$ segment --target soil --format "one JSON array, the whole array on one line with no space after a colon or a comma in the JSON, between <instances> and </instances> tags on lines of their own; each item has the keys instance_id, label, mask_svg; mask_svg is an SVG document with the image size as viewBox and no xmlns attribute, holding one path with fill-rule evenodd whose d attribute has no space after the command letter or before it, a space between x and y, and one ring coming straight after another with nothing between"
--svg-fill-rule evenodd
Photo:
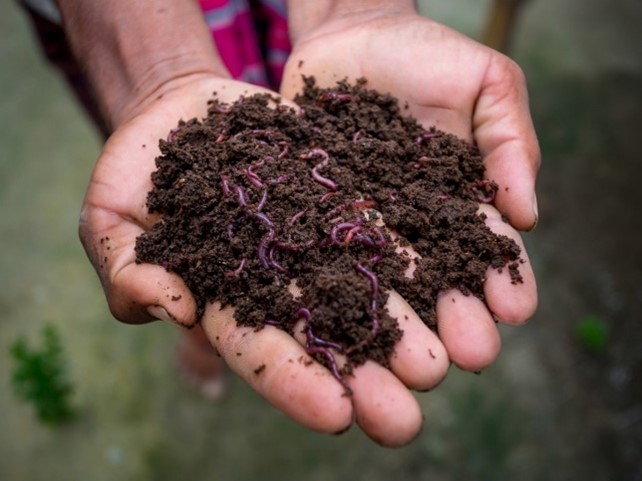
<instances>
[{"instance_id":1,"label":"soil","mask_svg":"<svg viewBox=\"0 0 642 481\"><path fill-rule=\"evenodd\" d=\"M484 178L484 166L477 148L449 134L434 129L426 130L404 112L395 98L367 89L364 79L355 85L340 81L333 89L321 89L308 77L304 93L297 98L298 112L266 94L243 97L229 106L212 99L206 119L181 122L160 145L161 150L148 199L149 211L160 213L162 220L136 240L137 261L159 264L182 277L195 296L200 312L213 299L234 307L237 323L258 328L271 324L292 333L298 320L305 319L306 351L331 369L340 380L352 367L371 359L385 366L402 332L385 307L388 291L394 289L402 295L430 328L437 330L435 307L438 293L454 288L483 299L483 286L489 266L510 274L513 283L521 282L518 245L506 237L493 234L484 224L484 215L477 212L479 202L492 203L498 186ZM412 259L398 245L409 245L419 254L412 277L405 274ZM345 353L349 363L338 371L333 352ZM296 285L301 295L293 296L292 284Z\"/></svg>"}]
</instances>

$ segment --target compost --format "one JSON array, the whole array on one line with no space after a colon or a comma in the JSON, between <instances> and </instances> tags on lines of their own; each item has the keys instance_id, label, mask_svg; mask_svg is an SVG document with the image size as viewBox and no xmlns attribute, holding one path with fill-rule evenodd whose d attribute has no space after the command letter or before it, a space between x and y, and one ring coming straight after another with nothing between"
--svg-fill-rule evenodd
<instances>
[{"instance_id":1,"label":"compost","mask_svg":"<svg viewBox=\"0 0 642 481\"><path fill-rule=\"evenodd\" d=\"M234 306L237 324L259 329L270 324L293 334L304 319L305 351L332 370L338 379L369 358L387 367L394 345L404 335L385 307L389 290L397 290L430 328L437 330L435 307L439 292L455 288L484 300L483 287L488 268L504 269L514 283L521 282L519 271L520 249L513 240L490 232L478 210L479 203L492 203L498 186L484 177L485 170L478 149L452 135L420 126L393 97L368 89L365 79L353 84L343 81L331 89L318 88L312 78L306 78L304 91L295 100L299 110L281 104L278 98L265 94L242 97L230 105L211 99L207 118L183 121L162 141L147 201L149 210L160 215L160 220L136 240L137 262L155 263L182 277L194 295L201 313L211 300ZM342 353L348 362L339 370L334 353ZM413 260L404 247L411 247L420 257Z\"/></svg>"}]
</instances>

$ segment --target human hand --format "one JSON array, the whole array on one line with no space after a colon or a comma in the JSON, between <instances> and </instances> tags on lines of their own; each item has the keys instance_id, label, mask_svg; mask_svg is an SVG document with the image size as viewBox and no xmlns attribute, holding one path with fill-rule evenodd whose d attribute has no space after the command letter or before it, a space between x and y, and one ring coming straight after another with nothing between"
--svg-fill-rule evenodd
<instances>
[{"instance_id":1,"label":"human hand","mask_svg":"<svg viewBox=\"0 0 642 481\"><path fill-rule=\"evenodd\" d=\"M111 312L116 318L125 323L140 324L160 318L190 327L197 323L195 300L181 279L157 265L136 263L135 243L138 236L158 221L158 215L150 214L146 204L147 194L152 188L151 173L156 169L155 159L160 153L158 142L160 138L166 138L180 119L186 120L205 117L207 112L207 102L215 91L221 102L233 102L241 96L267 91L252 85L209 74L199 74L194 76L182 77L164 84L162 92L155 91L153 98L136 104L143 106L138 110L128 110L129 116L120 123L103 148L92 174L82 209L80 223L80 237L84 247L101 280Z\"/></svg>"},{"instance_id":2,"label":"human hand","mask_svg":"<svg viewBox=\"0 0 642 481\"><path fill-rule=\"evenodd\" d=\"M525 263L520 266L524 284L512 285L508 276L489 269L485 286L486 303L456 291L444 292L437 303L439 337L428 330L410 307L398 295L391 294L390 314L399 320L404 335L391 359L391 372L370 363L356 369L348 381L353 391L353 403L357 421L367 434L383 444L402 444L412 439L422 424L420 412L408 389L424 390L435 386L445 376L449 360L465 371L478 371L490 365L500 352L501 343L495 320L512 325L522 324L534 313L537 302L536 285L532 269L517 230L532 229L538 220L534 186L540 159L539 149L529 112L523 73L510 59L428 19L418 16L411 7L395 2L392 7L342 11L339 7L307 29L293 25L294 50L286 67L281 94L290 99L302 88L301 75L313 75L321 87L334 85L338 79L366 78L368 88L390 93L408 105L408 112L427 127L433 126L478 144L485 163L488 177L500 186L494 204L479 207L487 216L486 223L491 230L514 239L521 248ZM509 218L510 224L503 222L502 214ZM428 349L437 356L428 358Z\"/></svg>"},{"instance_id":3,"label":"human hand","mask_svg":"<svg viewBox=\"0 0 642 481\"><path fill-rule=\"evenodd\" d=\"M260 90L226 79L226 73L211 44L211 38L194 3L179 0L165 1L157 9L140 2L86 2L79 0L59 0L67 32L77 57L90 77L103 113L115 132L106 144L93 173L81 214L80 235L84 246L101 279L110 309L116 318L127 323L143 323L159 318L189 327L197 323L196 302L183 281L160 266L135 263L135 239L157 221L157 217L149 214L146 205L147 192L153 187L149 176L154 169L158 139L167 136L178 120L204 116L208 99L215 90L222 101L235 101L241 93L250 94ZM361 395L371 389L373 402L385 397L383 406L410 405L412 397L408 390L391 389L387 371L369 364L351 383L358 396L352 400L344 396L344 389L327 369L316 363L309 364L302 345L284 332L269 326L258 332L237 326L230 309L221 312L215 304L208 306L201 321L211 341L232 368L270 402L306 427L323 432L337 432L348 428L356 415L367 433L383 444L403 444L415 435L422 415L415 404L404 419L391 430L387 416L382 428L376 418L364 421L382 410ZM436 356L434 381L422 371L423 385L433 384L447 368L448 362L435 345ZM260 376L254 372L261 365L267 366ZM378 391L379 377L388 388Z\"/></svg>"}]
</instances>

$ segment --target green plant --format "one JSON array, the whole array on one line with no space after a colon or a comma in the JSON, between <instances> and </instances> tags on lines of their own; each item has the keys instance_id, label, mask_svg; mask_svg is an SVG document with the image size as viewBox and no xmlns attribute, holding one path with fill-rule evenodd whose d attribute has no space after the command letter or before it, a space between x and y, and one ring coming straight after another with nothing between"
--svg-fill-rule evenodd
<instances>
[{"instance_id":1,"label":"green plant","mask_svg":"<svg viewBox=\"0 0 642 481\"><path fill-rule=\"evenodd\" d=\"M11 353L14 363L11 380L13 389L18 398L34 406L38 419L45 424L53 426L61 424L74 416L75 411L71 404L71 396L73 392L73 388L67 377L66 362L59 334L55 326L48 324L41 329L42 345L40 349L31 349L25 338L21 337L12 344Z\"/></svg>"}]
</instances>

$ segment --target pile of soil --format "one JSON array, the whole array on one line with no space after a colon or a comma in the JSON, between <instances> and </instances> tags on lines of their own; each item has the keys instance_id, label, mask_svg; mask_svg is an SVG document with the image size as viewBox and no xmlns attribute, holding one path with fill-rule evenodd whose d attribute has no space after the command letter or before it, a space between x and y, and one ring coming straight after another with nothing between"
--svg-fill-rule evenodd
<instances>
[{"instance_id":1,"label":"pile of soil","mask_svg":"<svg viewBox=\"0 0 642 481\"><path fill-rule=\"evenodd\" d=\"M518 267L520 249L511 239L491 233L478 211L478 202L492 202L498 186L484 179L484 167L477 148L449 134L432 129L427 131L412 118L404 116L396 98L367 89L363 80L354 85L341 81L333 89L321 89L308 77L303 93L295 100L301 110L295 111L266 94L243 97L229 106L212 99L206 119L181 122L160 145L161 155L156 160L157 169L152 175L153 189L148 196L149 211L160 213L162 220L136 240L137 261L158 264L182 277L195 296L200 312L213 299L234 307L237 324L260 328L268 323L292 333L297 320L306 319L306 350L340 376L368 358L386 366L394 346L403 333L385 308L388 290L395 289L406 299L428 326L436 330L435 306L438 293L453 287L482 299L487 267L508 268L513 282L521 282ZM399 243L411 246L419 255L412 279L405 275L410 257L396 247ZM343 352L349 361L343 372L337 371L332 352ZM290 292L294 281L302 293L296 299ZM400 236L395 242L389 232Z\"/></svg>"}]
</instances>

